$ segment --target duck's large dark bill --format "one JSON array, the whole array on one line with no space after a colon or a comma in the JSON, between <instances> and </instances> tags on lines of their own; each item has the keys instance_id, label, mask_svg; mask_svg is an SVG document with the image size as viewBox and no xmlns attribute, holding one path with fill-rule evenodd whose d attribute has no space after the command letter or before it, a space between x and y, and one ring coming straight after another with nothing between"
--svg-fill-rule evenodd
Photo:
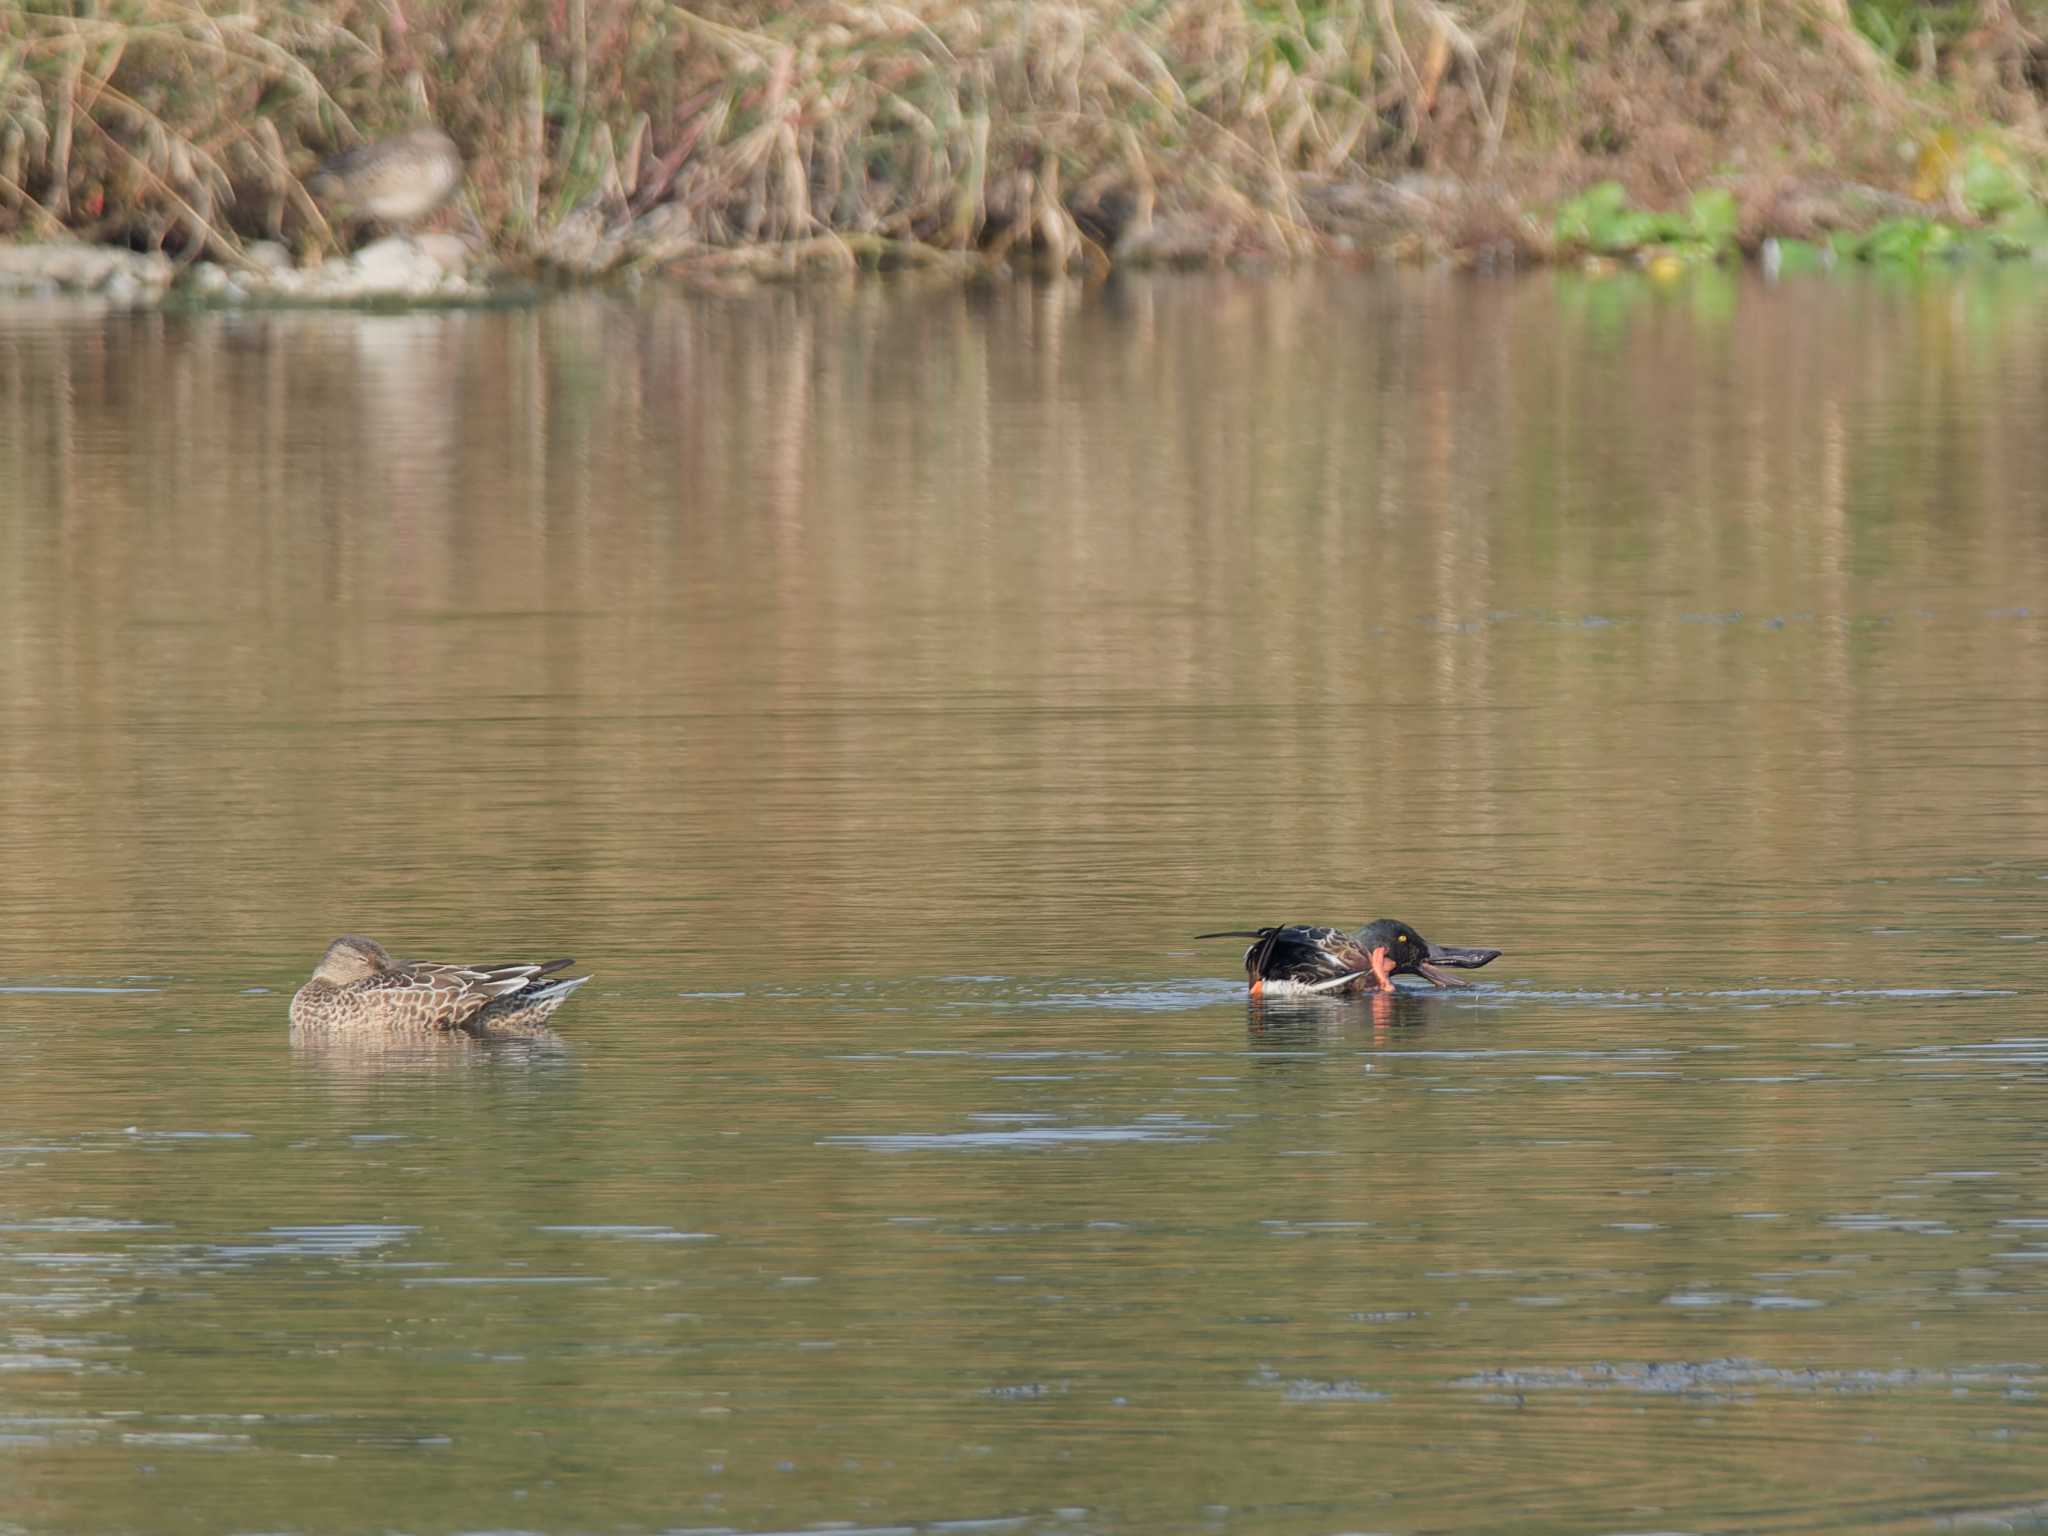
<instances>
[{"instance_id":1,"label":"duck's large dark bill","mask_svg":"<svg viewBox=\"0 0 2048 1536\"><path fill-rule=\"evenodd\" d=\"M1424 977L1439 987L1454 987L1471 985L1466 980L1447 974L1441 967L1468 969L1482 967L1499 957L1502 952L1495 949L1461 947L1431 944L1428 958L1418 964L1417 968Z\"/></svg>"}]
</instances>

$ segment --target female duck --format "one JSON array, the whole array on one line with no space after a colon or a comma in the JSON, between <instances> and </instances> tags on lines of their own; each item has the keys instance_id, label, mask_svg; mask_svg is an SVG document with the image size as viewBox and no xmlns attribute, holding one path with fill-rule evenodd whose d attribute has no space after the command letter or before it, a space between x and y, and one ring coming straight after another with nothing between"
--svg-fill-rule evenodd
<instances>
[{"instance_id":1,"label":"female duck","mask_svg":"<svg viewBox=\"0 0 2048 1536\"><path fill-rule=\"evenodd\" d=\"M590 977L550 978L573 962L567 958L545 963L477 967L394 960L381 946L364 938L346 935L332 943L309 981L293 997L289 1017L294 1028L460 1031L475 1035L538 1029L567 997Z\"/></svg>"}]
</instances>

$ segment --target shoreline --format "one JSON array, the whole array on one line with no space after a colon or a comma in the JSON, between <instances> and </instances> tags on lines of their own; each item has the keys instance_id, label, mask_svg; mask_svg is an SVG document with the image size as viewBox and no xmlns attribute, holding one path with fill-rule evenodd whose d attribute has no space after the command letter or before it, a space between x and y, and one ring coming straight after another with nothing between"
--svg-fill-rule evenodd
<instances>
[{"instance_id":1,"label":"shoreline","mask_svg":"<svg viewBox=\"0 0 2048 1536\"><path fill-rule=\"evenodd\" d=\"M1518 208L1501 190L1415 176L1396 183L1358 178L1311 190L1319 214L1312 241L1294 253L1235 255L1219 229L1182 217L1124 233L1115 248L1077 266L1049 262L1037 249L993 255L859 235L820 234L793 241L677 249L633 225L586 232L567 260L485 250L475 239L445 232L381 235L350 254L299 260L281 242L249 241L228 262L65 240L0 240L0 298L94 297L122 310L161 307L480 307L528 301L556 292L663 281L715 291L869 273L910 271L960 281L1058 277L1094 281L1116 272L1170 270L1276 271L1318 266L1426 265L1488 273L1568 269L1599 275L1634 270L1667 280L1697 267L1756 267L1770 276L1868 266L1957 270L1991 264L2048 267L2048 214L2023 201L1962 215L1865 184L1837 181L1710 186L1678 210L1655 212L1634 208L1619 183L1600 183L1554 209Z\"/></svg>"}]
</instances>

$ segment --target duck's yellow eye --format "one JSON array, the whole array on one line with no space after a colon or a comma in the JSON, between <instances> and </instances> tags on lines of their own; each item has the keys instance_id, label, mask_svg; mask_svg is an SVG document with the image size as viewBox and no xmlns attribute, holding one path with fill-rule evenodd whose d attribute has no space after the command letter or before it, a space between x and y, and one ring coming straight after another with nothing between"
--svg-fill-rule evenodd
<instances>
[{"instance_id":1,"label":"duck's yellow eye","mask_svg":"<svg viewBox=\"0 0 2048 1536\"><path fill-rule=\"evenodd\" d=\"M1409 937L1404 933L1400 933L1397 941L1405 943L1409 941Z\"/></svg>"}]
</instances>

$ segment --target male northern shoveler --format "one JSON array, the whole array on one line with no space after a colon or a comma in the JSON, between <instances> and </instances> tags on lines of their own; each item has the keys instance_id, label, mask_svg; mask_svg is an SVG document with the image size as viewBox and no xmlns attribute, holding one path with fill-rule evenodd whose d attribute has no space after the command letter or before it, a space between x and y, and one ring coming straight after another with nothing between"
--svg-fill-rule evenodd
<instances>
[{"instance_id":1,"label":"male northern shoveler","mask_svg":"<svg viewBox=\"0 0 2048 1536\"><path fill-rule=\"evenodd\" d=\"M1431 944L1410 925L1388 918L1376 919L1352 933L1334 927L1297 924L1200 934L1195 938L1244 937L1255 940L1245 951L1244 963L1252 996L1325 994L1344 995L1369 991L1392 992L1394 974L1418 974L1440 988L1470 984L1448 974L1441 967L1480 968L1498 957L1502 951Z\"/></svg>"},{"instance_id":2,"label":"male northern shoveler","mask_svg":"<svg viewBox=\"0 0 2048 1536\"><path fill-rule=\"evenodd\" d=\"M361 937L345 936L332 943L309 981L293 996L289 1016L293 1027L360 1030L462 1031L474 1035L537 1029L589 976L547 979L573 962L567 958L545 963L475 967L394 960L380 945Z\"/></svg>"}]
</instances>

